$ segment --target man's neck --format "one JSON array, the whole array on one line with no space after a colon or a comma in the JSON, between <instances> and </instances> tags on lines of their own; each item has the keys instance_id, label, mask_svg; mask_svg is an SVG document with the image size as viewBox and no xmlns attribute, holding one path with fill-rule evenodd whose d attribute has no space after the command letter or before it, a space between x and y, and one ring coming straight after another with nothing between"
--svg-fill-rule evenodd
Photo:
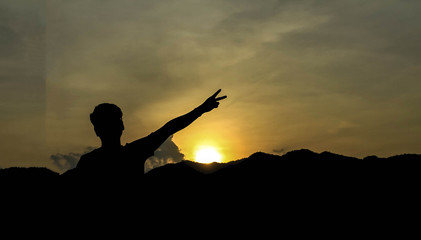
<instances>
[{"instance_id":1,"label":"man's neck","mask_svg":"<svg viewBox=\"0 0 421 240\"><path fill-rule=\"evenodd\" d=\"M101 143L102 143L101 148L108 149L120 148L121 147L121 143L119 138L118 140L114 140L112 141L108 140L106 141L102 140Z\"/></svg>"}]
</instances>

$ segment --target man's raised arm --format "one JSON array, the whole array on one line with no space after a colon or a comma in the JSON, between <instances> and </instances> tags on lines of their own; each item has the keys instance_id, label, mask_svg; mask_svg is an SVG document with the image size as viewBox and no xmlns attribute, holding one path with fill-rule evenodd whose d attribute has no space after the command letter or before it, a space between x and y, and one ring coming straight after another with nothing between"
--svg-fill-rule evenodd
<instances>
[{"instance_id":1,"label":"man's raised arm","mask_svg":"<svg viewBox=\"0 0 421 240\"><path fill-rule=\"evenodd\" d=\"M221 88L218 91L211 96L203 103L199 106L190 112L186 114L176 118L168 122L162 127L147 137L146 138L150 137L151 143L150 141L151 147L155 148L154 150L160 146L168 137L181 130L188 126L203 114L212 110L219 106L219 102L228 96L216 97L221 92Z\"/></svg>"}]
</instances>

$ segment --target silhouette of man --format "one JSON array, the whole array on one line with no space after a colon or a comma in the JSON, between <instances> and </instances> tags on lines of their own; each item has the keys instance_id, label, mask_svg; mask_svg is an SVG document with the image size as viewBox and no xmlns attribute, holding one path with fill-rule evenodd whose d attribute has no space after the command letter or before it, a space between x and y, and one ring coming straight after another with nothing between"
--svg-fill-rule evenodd
<instances>
[{"instance_id":1,"label":"silhouette of man","mask_svg":"<svg viewBox=\"0 0 421 240\"><path fill-rule=\"evenodd\" d=\"M150 157L154 155L155 150L169 137L175 133L183 129L189 125L203 114L212 110L218 107L219 101L225 99L227 96L217 97L221 90L221 88L198 107L186 114L172 120L156 131L145 137L122 146L120 140L124 127L121 110L118 106L108 103L103 103L95 107L94 111L90 115L90 120L94 127L95 132L101 141L101 147L81 156L80 160L74 170L77 175L82 177L100 179L124 178L139 177L143 175L145 161Z\"/></svg>"}]
</instances>

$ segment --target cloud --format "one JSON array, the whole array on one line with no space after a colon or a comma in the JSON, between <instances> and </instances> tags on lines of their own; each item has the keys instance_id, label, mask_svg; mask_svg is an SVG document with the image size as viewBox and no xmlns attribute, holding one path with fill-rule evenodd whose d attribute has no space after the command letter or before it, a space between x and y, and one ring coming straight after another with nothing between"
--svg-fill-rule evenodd
<instances>
[{"instance_id":1,"label":"cloud","mask_svg":"<svg viewBox=\"0 0 421 240\"><path fill-rule=\"evenodd\" d=\"M184 154L181 153L179 148L178 147L172 140L172 136L171 136L156 150L154 156L148 159L145 164L145 173L156 167L162 166L166 164L180 162L184 160Z\"/></svg>"},{"instance_id":2,"label":"cloud","mask_svg":"<svg viewBox=\"0 0 421 240\"><path fill-rule=\"evenodd\" d=\"M358 125L352 122L346 121L342 121L337 124L338 125L334 125L326 131L330 134L334 134L343 136L349 134L358 127L359 127Z\"/></svg>"},{"instance_id":3,"label":"cloud","mask_svg":"<svg viewBox=\"0 0 421 240\"><path fill-rule=\"evenodd\" d=\"M130 0L112 1L82 1L12 1L8 4L0 3L0 81L1 137L6 139L0 148L1 159L12 159L6 151L20 152L21 138L38 140L43 138L42 126L47 125L46 134L50 154L56 152L56 148L75 153L54 156L70 167L74 161L64 159L78 156L73 149L83 146L93 146L98 139L86 135L93 132L87 116L99 102L113 102L123 109L128 131L123 137L129 140L150 132L169 119L190 110L206 90L222 87L230 97L220 111L225 113L223 121L232 121L242 133L231 132L233 145L243 146L252 152L256 142L270 151L283 139L281 146L301 146L303 142L312 142L303 147L336 150L342 143L336 139L345 133L359 130L360 134L345 153L354 155L357 148L369 154L390 154L403 146L411 144L413 151L417 149L421 115L416 103L420 102L420 90L421 34L419 29L421 1L313 1L272 0L262 1L245 0L185 1L134 1ZM191 139L182 143L184 132L177 134L177 142L187 156L191 155ZM147 163L153 166L172 161L169 157L160 156ZM396 133L394 148L380 146L384 141ZM25 130L27 125L40 130L31 137ZM45 120L35 122L32 118L36 110ZM327 132L331 140L329 144L321 143ZM240 156L249 153L229 147ZM347 126L346 122L357 124L358 128ZM18 125L14 124L20 119L28 119ZM48 161L48 153L41 160ZM16 163L2 162L4 166ZM217 115L210 114L206 121ZM378 134L371 134L373 128ZM25 159L26 155L15 158Z\"/></svg>"},{"instance_id":4,"label":"cloud","mask_svg":"<svg viewBox=\"0 0 421 240\"><path fill-rule=\"evenodd\" d=\"M82 155L91 151L95 149L94 147L87 147L85 151L82 153L75 153L71 152L67 154L63 154L59 153L51 155L49 159L53 160L54 165L58 167L62 172L67 171L67 170L75 168Z\"/></svg>"},{"instance_id":5,"label":"cloud","mask_svg":"<svg viewBox=\"0 0 421 240\"><path fill-rule=\"evenodd\" d=\"M272 150L273 152L278 154L282 154L286 152L285 148L282 148L278 149L274 149Z\"/></svg>"},{"instance_id":6,"label":"cloud","mask_svg":"<svg viewBox=\"0 0 421 240\"><path fill-rule=\"evenodd\" d=\"M166 164L172 163L176 163L184 160L184 154L181 153L179 148L172 140L172 135L156 150L154 156L149 158L145 163L145 173L149 171L154 168L162 166ZM53 162L53 164L59 168L62 172L75 168L82 155L90 152L96 148L92 147L87 147L84 152L80 153L71 152L66 154L59 153L51 155L50 158Z\"/></svg>"},{"instance_id":7,"label":"cloud","mask_svg":"<svg viewBox=\"0 0 421 240\"><path fill-rule=\"evenodd\" d=\"M14 166L44 166L48 155L45 150L45 89L45 58L45 24L44 20L45 10L43 0L33 1L0 1L0 113L0 137L2 141L0 145L0 164L5 167Z\"/></svg>"}]
</instances>

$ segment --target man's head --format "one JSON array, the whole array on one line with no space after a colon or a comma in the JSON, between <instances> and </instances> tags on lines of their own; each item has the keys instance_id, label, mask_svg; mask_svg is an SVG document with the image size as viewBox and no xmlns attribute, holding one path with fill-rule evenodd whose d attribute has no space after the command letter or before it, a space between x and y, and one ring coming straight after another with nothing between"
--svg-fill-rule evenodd
<instances>
[{"instance_id":1,"label":"man's head","mask_svg":"<svg viewBox=\"0 0 421 240\"><path fill-rule=\"evenodd\" d=\"M97 136L101 138L101 140L120 139L121 136L124 129L124 125L122 119L122 113L121 109L117 106L113 104L107 103L102 103L95 107L94 111L90 115L90 120L94 127L95 132Z\"/></svg>"}]
</instances>

